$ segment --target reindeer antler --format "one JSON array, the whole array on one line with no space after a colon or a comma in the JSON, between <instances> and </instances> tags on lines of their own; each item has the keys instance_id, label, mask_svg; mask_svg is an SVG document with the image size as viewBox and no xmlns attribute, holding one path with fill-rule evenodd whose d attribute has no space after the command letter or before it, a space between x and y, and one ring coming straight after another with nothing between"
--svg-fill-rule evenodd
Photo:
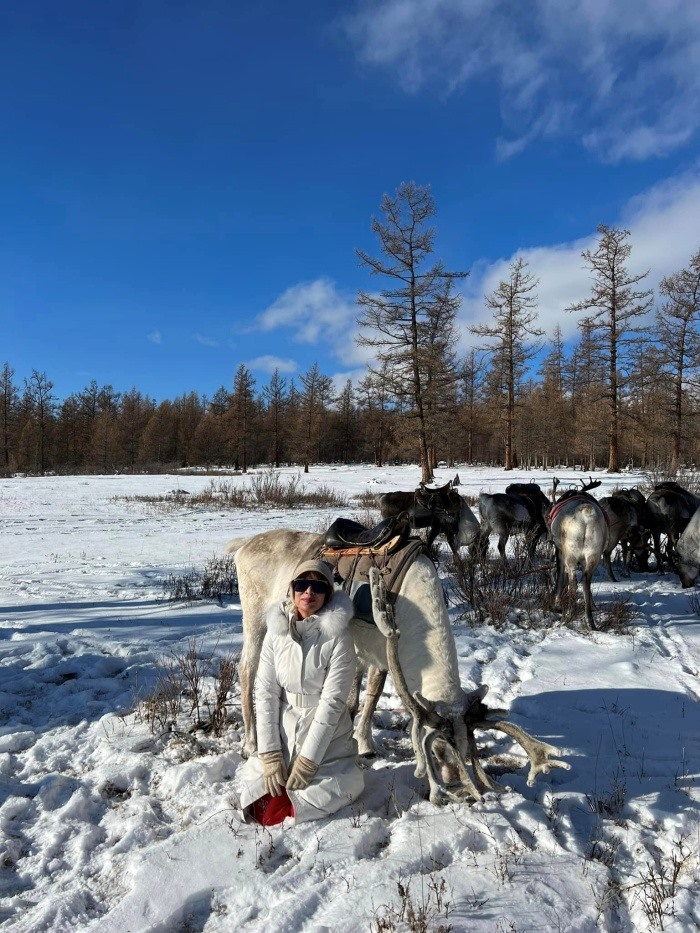
<instances>
[{"instance_id":1,"label":"reindeer antler","mask_svg":"<svg viewBox=\"0 0 700 933\"><path fill-rule=\"evenodd\" d=\"M500 731L510 736L524 749L530 762L530 769L527 781L528 786L533 786L538 775L548 773L553 768L559 768L570 771L570 764L557 758L550 758L550 756L561 756L561 751L556 747L540 741L515 724L502 720L494 722L487 720L475 726L481 729L491 729Z\"/></svg>"},{"instance_id":2,"label":"reindeer antler","mask_svg":"<svg viewBox=\"0 0 700 933\"><path fill-rule=\"evenodd\" d=\"M423 712L410 692L401 667L398 654L398 640L400 633L396 626L393 610L386 597L386 587L384 579L376 566L371 566L368 574L372 599L373 616L377 626L386 639L387 661L394 685L405 707L412 716L412 739L417 761L415 775L421 778L427 771L431 787L431 800L434 793L430 770L424 757L423 744L419 738L425 719Z\"/></svg>"},{"instance_id":3,"label":"reindeer antler","mask_svg":"<svg viewBox=\"0 0 700 933\"><path fill-rule=\"evenodd\" d=\"M398 694L412 717L412 736L417 762L415 774L418 778L426 774L429 783L431 803L439 803L444 797L460 803L468 796L478 801L486 791L502 792L506 789L487 775L480 761L474 730L496 730L507 734L522 746L530 762L528 785L532 785L539 774L548 772L553 768L571 769L569 764L551 757L561 755L560 749L536 739L515 724L494 717L506 715L504 710L489 709L483 702L487 687L483 686L472 693L464 695L464 720L467 730L469 763L464 758L442 727L454 710L441 709L441 704L427 700L418 693L411 695L402 670L398 654L399 631L396 627L392 607L387 603L385 581L376 567L371 567L369 573L374 617L378 627L387 640L387 662ZM437 745L443 759L447 759L457 770L460 780L459 791L445 786L436 767L433 748Z\"/></svg>"}]
</instances>

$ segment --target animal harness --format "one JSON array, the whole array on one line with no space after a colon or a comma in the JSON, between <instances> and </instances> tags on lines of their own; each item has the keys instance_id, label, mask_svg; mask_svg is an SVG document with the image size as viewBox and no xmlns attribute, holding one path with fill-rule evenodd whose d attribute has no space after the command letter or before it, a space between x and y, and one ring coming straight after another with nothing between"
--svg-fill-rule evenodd
<instances>
[{"instance_id":1,"label":"animal harness","mask_svg":"<svg viewBox=\"0 0 700 933\"><path fill-rule=\"evenodd\" d=\"M344 591L352 598L355 608L355 617L373 624L372 599L369 581L369 572L371 567L377 567L384 578L388 599L393 603L397 597L407 571L417 556L425 550L423 541L419 538L402 538L398 536L381 547L322 547L318 556L332 565Z\"/></svg>"},{"instance_id":2,"label":"animal harness","mask_svg":"<svg viewBox=\"0 0 700 933\"><path fill-rule=\"evenodd\" d=\"M547 521L547 525L551 528L552 523L565 504L573 502L581 503L586 502L591 503L596 506L603 516L607 525L609 526L609 519L607 514L600 504L592 497L584 495L573 495L561 499L557 502L553 504L548 514Z\"/></svg>"}]
</instances>

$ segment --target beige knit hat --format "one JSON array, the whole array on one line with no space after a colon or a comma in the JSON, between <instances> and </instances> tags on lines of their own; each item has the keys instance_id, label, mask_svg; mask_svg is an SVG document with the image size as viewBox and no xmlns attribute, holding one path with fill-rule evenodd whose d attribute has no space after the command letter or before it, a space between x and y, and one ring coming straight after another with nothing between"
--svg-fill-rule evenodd
<instances>
[{"instance_id":1,"label":"beige knit hat","mask_svg":"<svg viewBox=\"0 0 700 933\"><path fill-rule=\"evenodd\" d=\"M324 561L318 560L310 560L302 563L296 568L290 584L290 590L292 582L304 574L313 572L324 578L330 586L330 592L326 601L326 605L332 598L334 590L333 569L329 564Z\"/></svg>"}]
</instances>

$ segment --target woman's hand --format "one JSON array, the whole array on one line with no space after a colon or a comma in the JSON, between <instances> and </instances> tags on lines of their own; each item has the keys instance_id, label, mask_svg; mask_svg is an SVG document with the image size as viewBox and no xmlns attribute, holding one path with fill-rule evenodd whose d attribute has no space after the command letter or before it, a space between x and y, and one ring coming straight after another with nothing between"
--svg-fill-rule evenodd
<instances>
[{"instance_id":1,"label":"woman's hand","mask_svg":"<svg viewBox=\"0 0 700 933\"><path fill-rule=\"evenodd\" d=\"M270 796L275 797L280 796L287 780L287 771L283 755L281 751L275 751L258 754L262 767L263 775L266 791Z\"/></svg>"},{"instance_id":2,"label":"woman's hand","mask_svg":"<svg viewBox=\"0 0 700 933\"><path fill-rule=\"evenodd\" d=\"M307 787L315 775L319 766L309 759L299 755L294 762L286 785L288 790L300 790Z\"/></svg>"}]
</instances>

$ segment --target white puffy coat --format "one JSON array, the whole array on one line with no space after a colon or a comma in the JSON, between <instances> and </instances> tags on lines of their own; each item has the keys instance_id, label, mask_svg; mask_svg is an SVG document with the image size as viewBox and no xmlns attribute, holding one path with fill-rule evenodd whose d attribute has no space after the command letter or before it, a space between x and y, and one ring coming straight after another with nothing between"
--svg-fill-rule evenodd
<instances>
[{"instance_id":1,"label":"white puffy coat","mask_svg":"<svg viewBox=\"0 0 700 933\"><path fill-rule=\"evenodd\" d=\"M348 625L353 615L353 604L344 592L336 592L330 604L305 620L296 620L296 628L290 623L297 617L292 601L271 606L267 613L267 631L263 644L255 684L256 729L259 753L282 749L288 768L299 754L320 766L308 788L289 791L296 822L320 818L355 800L363 790L364 778L357 762L357 746L346 702L351 689L356 668L356 653ZM248 760L241 773L241 806L244 810L265 793L260 760L255 756Z\"/></svg>"}]
</instances>

